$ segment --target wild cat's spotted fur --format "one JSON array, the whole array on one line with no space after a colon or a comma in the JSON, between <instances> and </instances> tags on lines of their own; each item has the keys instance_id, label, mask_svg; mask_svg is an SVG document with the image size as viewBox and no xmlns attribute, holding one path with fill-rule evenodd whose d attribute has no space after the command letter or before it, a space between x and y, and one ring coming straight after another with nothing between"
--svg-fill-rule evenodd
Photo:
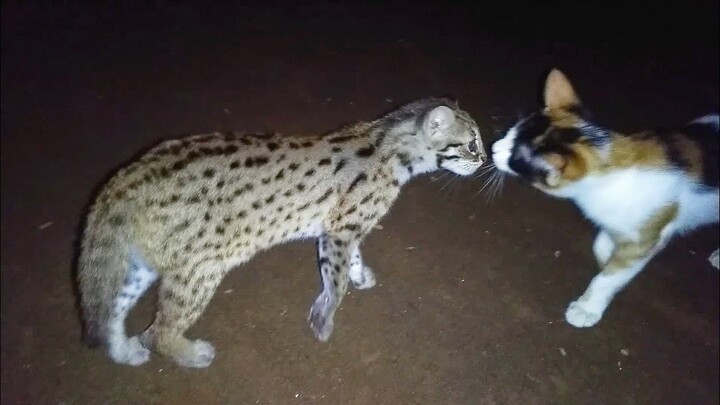
<instances>
[{"instance_id":1,"label":"wild cat's spotted fur","mask_svg":"<svg viewBox=\"0 0 720 405\"><path fill-rule=\"evenodd\" d=\"M577 327L590 327L598 322L615 294L640 272L650 259L666 245L672 236L718 222L720 206L718 182L718 146L720 142L718 115L704 116L676 130L652 130L631 134L623 134L597 126L584 117L580 101L566 77L559 70L553 70L547 78L544 96L546 108L521 120L500 140L492 146L493 160L500 170L520 177L546 193L573 200L589 218L601 228L593 247L601 271L592 281L583 295L570 304L566 312L567 321Z\"/></svg>"},{"instance_id":2,"label":"wild cat's spotted fur","mask_svg":"<svg viewBox=\"0 0 720 405\"><path fill-rule=\"evenodd\" d=\"M335 309L340 305L350 280L356 288L370 288L376 283L372 270L363 264L359 246L363 238L387 212L405 183L415 175L443 168L464 176L473 173L486 159L477 126L468 114L446 99L424 99L405 106L377 120L359 123L324 136L299 138L235 133L213 133L164 142L119 172L103 187L88 216L79 263L79 280L87 339L105 345L111 358L118 363L137 365L147 361L152 347L186 367L208 367L214 356L214 348L203 340L188 341L182 334L199 318L225 274L260 251L292 239L317 238L318 259L323 289L310 310L309 321L317 338L324 341L332 334ZM156 279L160 278L158 311L154 323L140 336L126 337L124 322L130 308Z\"/></svg>"}]
</instances>

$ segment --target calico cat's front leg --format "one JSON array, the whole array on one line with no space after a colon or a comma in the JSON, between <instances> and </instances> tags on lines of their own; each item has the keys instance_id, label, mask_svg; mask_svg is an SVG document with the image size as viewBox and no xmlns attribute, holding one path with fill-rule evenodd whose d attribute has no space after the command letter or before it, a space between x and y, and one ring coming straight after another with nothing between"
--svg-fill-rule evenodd
<instances>
[{"instance_id":1,"label":"calico cat's front leg","mask_svg":"<svg viewBox=\"0 0 720 405\"><path fill-rule=\"evenodd\" d=\"M593 244L593 251L596 259L600 268L603 268L611 256L615 247L612 238L608 232L602 229L597 235Z\"/></svg>"},{"instance_id":2,"label":"calico cat's front leg","mask_svg":"<svg viewBox=\"0 0 720 405\"><path fill-rule=\"evenodd\" d=\"M351 253L357 249L359 242L355 240L348 240L342 237L325 234L318 239L317 248L318 264L323 286L323 290L312 306L308 318L316 338L322 341L327 341L332 333L334 324L333 319L336 310L347 292Z\"/></svg>"},{"instance_id":3,"label":"calico cat's front leg","mask_svg":"<svg viewBox=\"0 0 720 405\"><path fill-rule=\"evenodd\" d=\"M628 242L619 243L601 272L595 276L582 296L570 304L566 312L566 320L575 327L588 327L593 326L601 319L603 314L615 295L639 273L656 252L660 249L657 244L649 247L640 243Z\"/></svg>"},{"instance_id":4,"label":"calico cat's front leg","mask_svg":"<svg viewBox=\"0 0 720 405\"><path fill-rule=\"evenodd\" d=\"M569 305L565 314L567 322L576 327L592 327L602 318L604 312L616 294L634 278L642 270L652 257L656 254L665 246L672 235L672 221L677 211L674 205L661 210L648 221L639 231L637 237L630 239L617 234L613 235L605 231L601 231L596 238L593 248L596 258L603 270L593 278L583 295Z\"/></svg>"}]
</instances>

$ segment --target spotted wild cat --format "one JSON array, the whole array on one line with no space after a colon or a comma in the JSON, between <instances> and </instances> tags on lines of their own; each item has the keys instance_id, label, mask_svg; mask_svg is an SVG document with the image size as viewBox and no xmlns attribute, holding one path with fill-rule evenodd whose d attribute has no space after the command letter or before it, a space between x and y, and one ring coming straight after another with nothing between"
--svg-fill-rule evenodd
<instances>
[{"instance_id":1,"label":"spotted wild cat","mask_svg":"<svg viewBox=\"0 0 720 405\"><path fill-rule=\"evenodd\" d=\"M78 274L87 343L102 344L116 363L138 365L148 361L151 347L187 367L207 367L214 357L214 346L202 340L191 341L182 336L203 312L225 274L263 249L294 239L317 238L318 264L323 288L311 308L308 319L318 340L327 341L333 329L333 317L346 292L349 280L359 290L375 285L375 274L362 262L360 242L389 209L405 183L414 176L444 168L462 176L474 173L486 157L478 129L472 118L453 103L443 99L424 99L407 105L372 122L362 122L326 135L300 138L236 133L212 133L163 142L115 175L100 192L89 213L82 243ZM127 338L124 324L129 310L156 279L160 279L158 310L153 324L142 335Z\"/></svg>"},{"instance_id":2,"label":"spotted wild cat","mask_svg":"<svg viewBox=\"0 0 720 405\"><path fill-rule=\"evenodd\" d=\"M545 107L516 123L492 148L493 160L499 170L519 177L548 194L573 200L588 218L600 227L593 249L601 271L591 282L584 294L570 304L566 312L566 321L577 327L588 327L596 324L613 298L675 235L718 222L720 206L718 179L719 124L718 115L700 117L681 128L673 130L650 130L632 134L622 134L593 124L585 116L580 101L567 78L557 69L548 75L544 91Z\"/></svg>"}]
</instances>

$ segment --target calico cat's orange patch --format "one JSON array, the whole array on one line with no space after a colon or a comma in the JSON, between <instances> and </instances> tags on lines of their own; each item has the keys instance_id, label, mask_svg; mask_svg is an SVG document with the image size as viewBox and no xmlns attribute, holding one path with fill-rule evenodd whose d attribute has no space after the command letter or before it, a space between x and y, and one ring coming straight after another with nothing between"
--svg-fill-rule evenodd
<instances>
[{"instance_id":1,"label":"calico cat's orange patch","mask_svg":"<svg viewBox=\"0 0 720 405\"><path fill-rule=\"evenodd\" d=\"M659 210L648 219L639 231L637 240L632 240L628 239L622 235L613 234L612 238L616 246L612 256L603 268L602 273L609 274L624 270L633 263L647 256L653 248L657 246L662 237L663 231L668 224L675 220L678 212L678 204L672 204Z\"/></svg>"},{"instance_id":2,"label":"calico cat's orange patch","mask_svg":"<svg viewBox=\"0 0 720 405\"><path fill-rule=\"evenodd\" d=\"M662 144L654 137L647 134L642 134L642 139L639 137L630 137L614 134L610 151L610 157L607 165L615 169L628 167L637 165L641 166L663 168L667 166L668 160Z\"/></svg>"}]
</instances>

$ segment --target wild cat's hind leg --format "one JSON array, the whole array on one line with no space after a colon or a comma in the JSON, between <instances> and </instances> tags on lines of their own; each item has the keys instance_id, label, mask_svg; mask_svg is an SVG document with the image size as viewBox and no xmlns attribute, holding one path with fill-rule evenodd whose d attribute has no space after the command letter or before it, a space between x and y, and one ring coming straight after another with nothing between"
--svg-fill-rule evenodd
<instances>
[{"instance_id":1,"label":"wild cat's hind leg","mask_svg":"<svg viewBox=\"0 0 720 405\"><path fill-rule=\"evenodd\" d=\"M358 244L351 253L350 259L349 276L352 286L356 289L369 289L376 285L376 278L372 269L364 264L361 252Z\"/></svg>"},{"instance_id":2,"label":"wild cat's hind leg","mask_svg":"<svg viewBox=\"0 0 720 405\"><path fill-rule=\"evenodd\" d=\"M138 258L132 257L130 268L119 292L114 301L107 327L107 347L109 356L117 363L135 366L140 365L148 361L150 357L150 350L143 346L138 336L127 338L125 330L125 321L130 310L159 276L156 272Z\"/></svg>"},{"instance_id":3,"label":"wild cat's hind leg","mask_svg":"<svg viewBox=\"0 0 720 405\"><path fill-rule=\"evenodd\" d=\"M206 263L193 269L183 268L164 277L159 287L159 306L154 323L143 333L142 342L147 347L155 347L160 353L171 357L179 366L194 368L201 368L209 366L213 361L215 354L215 349L210 343L201 339L189 340L184 335L188 328L194 324L204 311L215 292L225 273L224 267L219 263Z\"/></svg>"}]
</instances>

